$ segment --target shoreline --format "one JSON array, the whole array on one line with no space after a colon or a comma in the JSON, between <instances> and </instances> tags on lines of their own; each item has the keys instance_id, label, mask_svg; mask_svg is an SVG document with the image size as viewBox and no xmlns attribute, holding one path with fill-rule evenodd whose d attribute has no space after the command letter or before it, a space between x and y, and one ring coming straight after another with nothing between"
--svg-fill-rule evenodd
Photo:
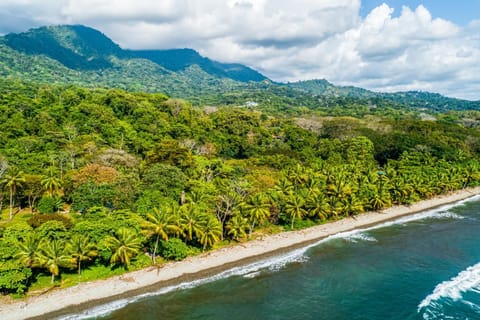
<instances>
[{"instance_id":1,"label":"shoreline","mask_svg":"<svg viewBox=\"0 0 480 320\"><path fill-rule=\"evenodd\" d=\"M379 212L372 211L357 215L354 219L350 217L301 230L284 232L212 251L177 262L171 262L159 267L151 267L102 280L82 283L69 288L54 290L39 296L29 297L12 303L0 304L0 318L4 320L53 318L82 311L123 298L132 297L189 281L204 279L235 267L244 266L260 260L279 255L310 245L335 234L373 226L377 224L463 200L480 194L480 187L458 190L452 193L421 201L409 206L395 206Z\"/></svg>"}]
</instances>

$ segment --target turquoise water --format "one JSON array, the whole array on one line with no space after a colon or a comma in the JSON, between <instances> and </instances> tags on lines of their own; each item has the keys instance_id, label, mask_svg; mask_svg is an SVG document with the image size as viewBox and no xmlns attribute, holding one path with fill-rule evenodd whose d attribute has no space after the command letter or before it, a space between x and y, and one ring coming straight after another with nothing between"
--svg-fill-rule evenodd
<instances>
[{"instance_id":1,"label":"turquoise water","mask_svg":"<svg viewBox=\"0 0 480 320\"><path fill-rule=\"evenodd\" d=\"M138 319L362 319L480 319L480 198L428 211L369 229L346 233L325 240L313 246L242 268L238 268L209 279L114 303L88 311L88 315L75 315L70 318Z\"/></svg>"}]
</instances>

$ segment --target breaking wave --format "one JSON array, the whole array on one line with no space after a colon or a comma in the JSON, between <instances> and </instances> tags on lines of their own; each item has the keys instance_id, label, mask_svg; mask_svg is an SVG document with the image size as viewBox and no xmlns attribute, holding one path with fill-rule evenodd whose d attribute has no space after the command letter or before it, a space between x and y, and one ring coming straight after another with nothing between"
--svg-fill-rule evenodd
<instances>
[{"instance_id":1,"label":"breaking wave","mask_svg":"<svg viewBox=\"0 0 480 320\"><path fill-rule=\"evenodd\" d=\"M418 313L421 313L425 320L451 318L448 314L449 307L453 304L461 304L463 308L480 316L480 306L477 301L472 301L473 299L464 297L469 293L477 295L480 294L480 263L479 263L461 272L456 276L449 280L441 283L436 286L431 294L424 298L422 302L418 306ZM479 296L477 296L475 300L478 300Z\"/></svg>"}]
</instances>

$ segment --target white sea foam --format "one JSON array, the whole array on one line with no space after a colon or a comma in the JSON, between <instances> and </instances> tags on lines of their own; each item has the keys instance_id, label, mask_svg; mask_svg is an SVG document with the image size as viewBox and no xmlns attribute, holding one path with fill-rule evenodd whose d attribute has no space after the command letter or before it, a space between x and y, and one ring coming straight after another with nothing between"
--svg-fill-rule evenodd
<instances>
[{"instance_id":1,"label":"white sea foam","mask_svg":"<svg viewBox=\"0 0 480 320\"><path fill-rule=\"evenodd\" d=\"M204 284L233 276L242 276L255 275L259 274L261 270L275 271L279 270L289 263L298 262L305 262L308 258L304 254L311 246L295 250L282 255L262 260L249 265L230 269L210 277L182 283L178 285L171 286L160 289L160 290L139 295L134 297L118 300L90 309L78 314L74 314L61 317L57 319L68 320L78 320L96 317L105 316L132 303L144 298L165 294L177 290L181 290L193 288L198 286Z\"/></svg>"},{"instance_id":2,"label":"white sea foam","mask_svg":"<svg viewBox=\"0 0 480 320\"><path fill-rule=\"evenodd\" d=\"M258 271L250 273L244 275L244 276L242 277L247 278L249 279L254 278L261 274L261 271Z\"/></svg>"},{"instance_id":3,"label":"white sea foam","mask_svg":"<svg viewBox=\"0 0 480 320\"><path fill-rule=\"evenodd\" d=\"M469 198L450 204L445 205L440 207L429 210L424 211L412 215L408 215L404 217L390 221L384 222L366 229L364 230L373 230L391 226L396 225L404 225L410 222L429 219L462 219L466 218L450 211L450 209L461 206L467 203L479 200L480 199L480 195L476 195Z\"/></svg>"},{"instance_id":4,"label":"white sea foam","mask_svg":"<svg viewBox=\"0 0 480 320\"><path fill-rule=\"evenodd\" d=\"M355 243L362 241L369 242L377 242L377 239L372 236L369 235L364 232L356 232L348 236L344 237L347 241Z\"/></svg>"},{"instance_id":5,"label":"white sea foam","mask_svg":"<svg viewBox=\"0 0 480 320\"><path fill-rule=\"evenodd\" d=\"M480 199L480 195L478 195L459 202L398 219L363 229L358 229L340 233L329 236L315 243L281 255L256 262L246 266L236 267L213 276L206 278L183 283L173 286L166 287L154 292L147 293L133 297L119 300L90 309L78 314L64 316L59 318L63 320L78 320L91 318L105 316L134 302L147 297L160 295L177 290L189 289L204 284L233 276L254 277L260 274L261 270L278 271L288 264L296 262L303 262L309 259L305 254L311 248L335 239L345 239L350 242L367 241L378 241L373 237L369 236L364 232L368 231L391 226L405 224L409 222L431 218L446 218L461 219L462 217L447 210L466 203Z\"/></svg>"},{"instance_id":6,"label":"white sea foam","mask_svg":"<svg viewBox=\"0 0 480 320\"><path fill-rule=\"evenodd\" d=\"M423 309L428 307L442 299L450 299L454 301L460 300L465 292L470 291L479 292L480 288L480 263L476 264L476 265L469 267L451 279L443 282L437 285L431 294L426 297L418 306L419 313Z\"/></svg>"}]
</instances>

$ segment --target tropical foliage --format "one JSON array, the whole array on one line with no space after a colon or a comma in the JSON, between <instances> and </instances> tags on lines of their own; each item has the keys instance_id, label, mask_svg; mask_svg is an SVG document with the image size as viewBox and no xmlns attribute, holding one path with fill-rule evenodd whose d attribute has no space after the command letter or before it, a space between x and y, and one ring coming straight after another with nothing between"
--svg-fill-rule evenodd
<instances>
[{"instance_id":1,"label":"tropical foliage","mask_svg":"<svg viewBox=\"0 0 480 320\"><path fill-rule=\"evenodd\" d=\"M480 184L480 134L475 125L467 125L467 119L480 118L475 112L441 114L433 119L423 120L415 114L380 114L375 110L368 115L352 113L343 117L320 116L307 112L294 117L285 115L280 108L271 113L254 108L214 107L193 107L189 102L169 98L161 94L132 93L120 90L88 89L72 86L40 85L0 79L0 279L0 292L5 293L22 293L44 276L57 284L69 275L82 280L91 269L105 268L113 273L178 259L233 241L242 241L272 229L282 231L357 215L369 210L379 210L398 204L404 204ZM357 109L354 104L340 111L345 114Z\"/></svg>"}]
</instances>

